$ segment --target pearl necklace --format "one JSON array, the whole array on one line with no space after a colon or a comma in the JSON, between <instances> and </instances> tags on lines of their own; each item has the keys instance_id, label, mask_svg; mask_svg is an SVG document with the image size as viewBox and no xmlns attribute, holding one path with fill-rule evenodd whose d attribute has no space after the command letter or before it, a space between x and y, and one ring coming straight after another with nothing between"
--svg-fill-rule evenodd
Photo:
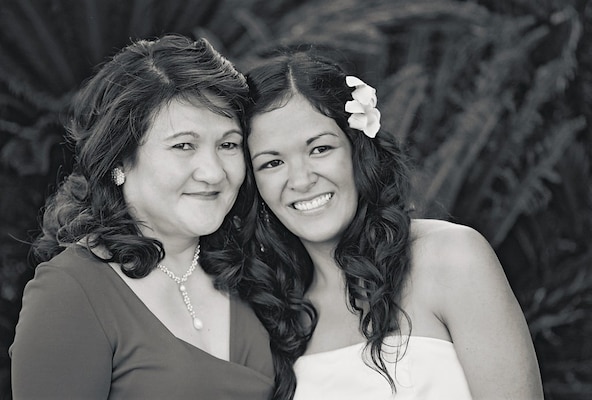
<instances>
[{"instance_id":1,"label":"pearl necklace","mask_svg":"<svg viewBox=\"0 0 592 400\"><path fill-rule=\"evenodd\" d=\"M203 322L197 317L192 305L190 298L188 294L186 286L184 284L194 271L196 268L198 262L200 251L200 245L198 244L195 250L193 259L191 264L189 268L181 278L176 275L165 266L159 263L157 267L177 284L182 296L187 309L189 313L192 318L194 328L197 330L201 330L203 326Z\"/></svg>"}]
</instances>

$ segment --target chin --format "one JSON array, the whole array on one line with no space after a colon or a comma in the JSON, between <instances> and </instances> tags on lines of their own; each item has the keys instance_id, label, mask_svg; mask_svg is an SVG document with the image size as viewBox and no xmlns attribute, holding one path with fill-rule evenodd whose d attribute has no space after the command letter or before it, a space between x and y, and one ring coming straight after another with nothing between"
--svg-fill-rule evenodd
<instances>
[{"instance_id":1,"label":"chin","mask_svg":"<svg viewBox=\"0 0 592 400\"><path fill-rule=\"evenodd\" d=\"M310 232L308 233L302 232L296 235L303 241L311 243L319 243L336 242L339 240L339 236L335 233L328 233Z\"/></svg>"},{"instance_id":2,"label":"chin","mask_svg":"<svg viewBox=\"0 0 592 400\"><path fill-rule=\"evenodd\" d=\"M217 231L223 223L223 219L218 220L214 221L210 220L206 222L202 219L197 219L194 221L193 228L196 236L204 236L209 235Z\"/></svg>"}]
</instances>

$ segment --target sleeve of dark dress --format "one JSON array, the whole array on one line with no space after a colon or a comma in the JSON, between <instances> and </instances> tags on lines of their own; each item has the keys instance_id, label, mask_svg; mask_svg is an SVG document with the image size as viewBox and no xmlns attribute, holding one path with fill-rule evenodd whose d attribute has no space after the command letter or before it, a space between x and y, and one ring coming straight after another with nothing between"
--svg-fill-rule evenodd
<instances>
[{"instance_id":1,"label":"sleeve of dark dress","mask_svg":"<svg viewBox=\"0 0 592 400\"><path fill-rule=\"evenodd\" d=\"M111 379L112 349L83 288L76 279L58 266L43 264L37 268L35 278L28 283L24 291L22 308L16 330L15 339L10 349L12 374L12 391L15 400L39 398L50 399L104 399L108 397Z\"/></svg>"}]
</instances>

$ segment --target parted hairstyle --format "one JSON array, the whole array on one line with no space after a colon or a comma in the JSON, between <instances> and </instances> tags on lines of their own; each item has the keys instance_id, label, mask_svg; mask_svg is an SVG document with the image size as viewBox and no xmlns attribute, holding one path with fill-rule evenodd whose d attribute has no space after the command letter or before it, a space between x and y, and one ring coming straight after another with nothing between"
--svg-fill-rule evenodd
<instances>
[{"instance_id":1,"label":"parted hairstyle","mask_svg":"<svg viewBox=\"0 0 592 400\"><path fill-rule=\"evenodd\" d=\"M346 135L351 144L355 185L359 196L356 214L342 236L335 250L335 261L344 273L349 304L359 316L359 325L370 349L372 367L384 376L395 391L394 381L387 371L382 353L384 349L383 340L387 335L401 333L399 318L410 320L400 306L400 294L410 268L409 242L410 220L408 202L410 187L406 158L393 135L380 131L375 139L370 139L360 131L350 128L347 121L350 114L344 111L345 102L352 99L352 89L346 85L346 74L338 64L311 51L285 52L248 72L247 77L252 102L247 109L247 137L251 118L284 106L296 93L302 96L320 113L334 120ZM310 302L305 299L305 293L311 282L313 270L312 262L298 238L286 229L265 205L255 188L249 214L244 223L245 248L249 256L245 266L242 291L270 333L277 379L274 399L293 398L296 382L293 367L295 360L304 353L317 321L317 314ZM254 180L252 164L247 149L247 185L253 185Z\"/></svg>"},{"instance_id":2,"label":"parted hairstyle","mask_svg":"<svg viewBox=\"0 0 592 400\"><path fill-rule=\"evenodd\" d=\"M163 245L157 240L143 236L139 228L143 222L133 219L125 202L121 188L114 184L111 177L112 169L126 162L134 166L138 148L145 140L145 135L158 111L175 99L206 107L214 113L238 119L241 124L248 92L245 77L204 39L195 41L175 33L153 40L139 40L131 43L102 66L95 75L84 84L73 99L67 131L69 141L74 144L75 163L73 172L60 184L56 193L47 199L42 224L42 232L34 244L33 251L39 261L47 260L63 250L67 246L82 240L90 247L102 245L112 254L108 260L121 264L123 272L129 277L140 278L150 273L164 256ZM239 198L219 230L201 239L201 264L206 271L214 276L217 287L227 289L234 287L240 271L241 253L234 235L233 218L240 213L238 206L242 203ZM221 101L209 101L213 97Z\"/></svg>"}]
</instances>

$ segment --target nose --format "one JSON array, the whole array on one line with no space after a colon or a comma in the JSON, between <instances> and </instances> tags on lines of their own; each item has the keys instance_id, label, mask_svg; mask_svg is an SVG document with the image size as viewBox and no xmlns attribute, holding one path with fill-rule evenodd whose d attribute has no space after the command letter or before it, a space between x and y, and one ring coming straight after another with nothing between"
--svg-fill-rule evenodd
<instances>
[{"instance_id":1,"label":"nose","mask_svg":"<svg viewBox=\"0 0 592 400\"><path fill-rule=\"evenodd\" d=\"M196 157L193 175L192 175L195 180L205 182L209 184L217 184L224 180L226 173L223 163L216 151L209 150L201 152L198 157Z\"/></svg>"},{"instance_id":2,"label":"nose","mask_svg":"<svg viewBox=\"0 0 592 400\"><path fill-rule=\"evenodd\" d=\"M311 169L307 162L304 161L290 166L289 170L288 185L289 189L300 192L305 192L311 189L317 181L318 177Z\"/></svg>"}]
</instances>

